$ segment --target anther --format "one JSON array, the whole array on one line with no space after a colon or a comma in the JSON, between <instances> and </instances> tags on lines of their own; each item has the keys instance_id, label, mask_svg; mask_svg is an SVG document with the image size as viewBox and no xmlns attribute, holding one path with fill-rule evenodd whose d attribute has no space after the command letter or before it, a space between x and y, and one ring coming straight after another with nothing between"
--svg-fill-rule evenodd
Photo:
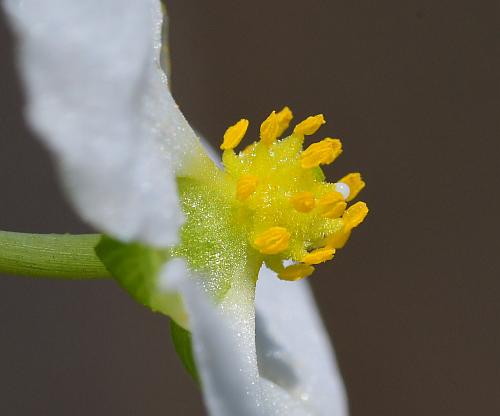
<instances>
[{"instance_id":1,"label":"anther","mask_svg":"<svg viewBox=\"0 0 500 416\"><path fill-rule=\"evenodd\" d=\"M344 225L341 231L334 234L327 238L326 242L326 246L332 248L343 248L348 240L351 234L352 229L360 225L368 213L368 208L366 203L360 201L350 207L345 212L342 218L344 222Z\"/></svg>"},{"instance_id":2,"label":"anther","mask_svg":"<svg viewBox=\"0 0 500 416\"><path fill-rule=\"evenodd\" d=\"M305 190L304 192L299 192L293 195L290 199L291 204L297 211L305 213L309 212L313 209L315 205L315 201L314 194Z\"/></svg>"},{"instance_id":3,"label":"anther","mask_svg":"<svg viewBox=\"0 0 500 416\"><path fill-rule=\"evenodd\" d=\"M315 133L321 126L326 123L323 114L319 114L314 116L310 116L295 126L294 133L301 135L311 135Z\"/></svg>"},{"instance_id":4,"label":"anther","mask_svg":"<svg viewBox=\"0 0 500 416\"><path fill-rule=\"evenodd\" d=\"M223 142L220 147L223 150L234 149L241 141L246 133L250 122L246 119L241 119L236 123L228 128L225 133L223 138Z\"/></svg>"},{"instance_id":5,"label":"anther","mask_svg":"<svg viewBox=\"0 0 500 416\"><path fill-rule=\"evenodd\" d=\"M325 262L332 259L335 253L335 249L328 247L324 247L315 250L309 253L302 258L302 262L309 265L318 264Z\"/></svg>"},{"instance_id":6,"label":"anther","mask_svg":"<svg viewBox=\"0 0 500 416\"><path fill-rule=\"evenodd\" d=\"M290 123L293 118L293 114L289 107L285 106L283 109L276 114L278 118L279 124L279 129L277 135L278 137L282 135L284 131L288 128Z\"/></svg>"},{"instance_id":7,"label":"anther","mask_svg":"<svg viewBox=\"0 0 500 416\"><path fill-rule=\"evenodd\" d=\"M277 254L282 252L288 248L289 242L291 235L284 227L275 226L271 227L262 233L257 236L254 240L254 245L259 252L263 254Z\"/></svg>"},{"instance_id":8,"label":"anther","mask_svg":"<svg viewBox=\"0 0 500 416\"><path fill-rule=\"evenodd\" d=\"M237 180L236 191L236 197L239 201L243 201L247 199L252 193L254 193L257 187L259 179L256 175L243 175Z\"/></svg>"},{"instance_id":9,"label":"anther","mask_svg":"<svg viewBox=\"0 0 500 416\"><path fill-rule=\"evenodd\" d=\"M298 264L294 264L287 267L279 273L278 272L278 277L283 280L291 281L295 281L310 276L315 270L313 266L305 264L300 263Z\"/></svg>"},{"instance_id":10,"label":"anther","mask_svg":"<svg viewBox=\"0 0 500 416\"><path fill-rule=\"evenodd\" d=\"M351 234L351 230L345 228L341 230L341 231L334 234L329 237L326 241L326 246L332 248L336 249L340 249L344 247L348 240Z\"/></svg>"},{"instance_id":11,"label":"anther","mask_svg":"<svg viewBox=\"0 0 500 416\"><path fill-rule=\"evenodd\" d=\"M272 111L271 113L261 125L260 128L260 136L261 142L268 146L269 146L275 141L279 134L278 135L280 128L280 124L279 119L275 111Z\"/></svg>"},{"instance_id":12,"label":"anther","mask_svg":"<svg viewBox=\"0 0 500 416\"><path fill-rule=\"evenodd\" d=\"M365 202L359 201L348 208L344 214L343 218L345 226L351 229L356 227L360 225L363 221L367 215L369 210Z\"/></svg>"},{"instance_id":13,"label":"anther","mask_svg":"<svg viewBox=\"0 0 500 416\"><path fill-rule=\"evenodd\" d=\"M301 166L306 169L312 168L324 164L330 164L342 153L342 145L339 139L326 138L321 141L310 145L307 149L302 152L301 157Z\"/></svg>"},{"instance_id":14,"label":"anther","mask_svg":"<svg viewBox=\"0 0 500 416\"><path fill-rule=\"evenodd\" d=\"M338 192L332 191L324 195L319 199L317 204L319 212L323 217L332 219L339 218L344 212L347 205L343 198L342 194Z\"/></svg>"}]
</instances>

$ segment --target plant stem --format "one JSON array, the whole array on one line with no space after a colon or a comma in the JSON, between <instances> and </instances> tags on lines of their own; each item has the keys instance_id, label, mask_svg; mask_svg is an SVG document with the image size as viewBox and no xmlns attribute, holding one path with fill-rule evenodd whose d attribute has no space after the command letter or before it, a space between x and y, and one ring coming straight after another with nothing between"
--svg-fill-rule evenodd
<instances>
[{"instance_id":1,"label":"plant stem","mask_svg":"<svg viewBox=\"0 0 500 416\"><path fill-rule=\"evenodd\" d=\"M84 234L80 235L60 234L35 234L0 231L0 273L14 275L37 277L49 277L69 279L83 279L106 278L112 277L97 256L94 250L102 235L97 234Z\"/></svg>"}]
</instances>

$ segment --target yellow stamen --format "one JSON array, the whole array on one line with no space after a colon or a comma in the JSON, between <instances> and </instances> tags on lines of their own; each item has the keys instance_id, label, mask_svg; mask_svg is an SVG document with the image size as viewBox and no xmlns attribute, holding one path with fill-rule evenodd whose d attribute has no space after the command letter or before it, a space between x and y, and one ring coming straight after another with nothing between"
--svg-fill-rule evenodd
<instances>
[{"instance_id":1,"label":"yellow stamen","mask_svg":"<svg viewBox=\"0 0 500 416\"><path fill-rule=\"evenodd\" d=\"M315 264L319 264L332 259L335 253L335 249L328 247L324 247L315 250L309 253L302 258L302 262L309 265Z\"/></svg>"},{"instance_id":2,"label":"yellow stamen","mask_svg":"<svg viewBox=\"0 0 500 416\"><path fill-rule=\"evenodd\" d=\"M228 128L225 133L223 138L223 142L220 147L223 150L234 149L240 143L244 136L247 130L249 123L248 119L241 119L236 123Z\"/></svg>"},{"instance_id":3,"label":"yellow stamen","mask_svg":"<svg viewBox=\"0 0 500 416\"><path fill-rule=\"evenodd\" d=\"M315 133L319 129L321 125L326 123L323 114L319 114L314 116L310 116L295 126L294 133L301 135L311 135Z\"/></svg>"},{"instance_id":4,"label":"yellow stamen","mask_svg":"<svg viewBox=\"0 0 500 416\"><path fill-rule=\"evenodd\" d=\"M345 212L343 216L344 226L342 230L328 237L326 242L326 246L331 248L335 248L339 249L344 247L349 238L351 234L352 229L360 225L368 213L368 208L366 203L360 201L350 207Z\"/></svg>"},{"instance_id":5,"label":"yellow stamen","mask_svg":"<svg viewBox=\"0 0 500 416\"><path fill-rule=\"evenodd\" d=\"M338 181L348 185L350 192L348 197L346 200L348 202L355 198L361 190L365 187L365 183L362 179L360 173L350 173Z\"/></svg>"},{"instance_id":6,"label":"yellow stamen","mask_svg":"<svg viewBox=\"0 0 500 416\"><path fill-rule=\"evenodd\" d=\"M239 201L243 201L247 199L256 189L258 184L259 178L254 175L243 175L237 180L236 191L236 197Z\"/></svg>"},{"instance_id":7,"label":"yellow stamen","mask_svg":"<svg viewBox=\"0 0 500 416\"><path fill-rule=\"evenodd\" d=\"M309 212L313 209L315 205L315 201L314 194L305 190L304 192L299 192L293 195L290 199L291 204L297 211L305 213Z\"/></svg>"},{"instance_id":8,"label":"yellow stamen","mask_svg":"<svg viewBox=\"0 0 500 416\"><path fill-rule=\"evenodd\" d=\"M347 228L351 229L356 227L361 224L367 215L369 210L365 202L359 201L351 206L347 209L343 216L344 223Z\"/></svg>"},{"instance_id":9,"label":"yellow stamen","mask_svg":"<svg viewBox=\"0 0 500 416\"><path fill-rule=\"evenodd\" d=\"M258 249L260 253L265 254L277 254L282 252L287 249L291 235L284 227L275 226L271 227L262 233L257 236L254 241L254 246Z\"/></svg>"},{"instance_id":10,"label":"yellow stamen","mask_svg":"<svg viewBox=\"0 0 500 416\"><path fill-rule=\"evenodd\" d=\"M282 135L285 130L289 127L290 122L293 118L293 114L289 107L285 106L283 109L276 114L278 118L279 124L278 137Z\"/></svg>"},{"instance_id":11,"label":"yellow stamen","mask_svg":"<svg viewBox=\"0 0 500 416\"><path fill-rule=\"evenodd\" d=\"M295 281L310 276L315 270L313 266L305 264L295 264L285 268L285 269L278 274L278 277L283 280L291 281Z\"/></svg>"},{"instance_id":12,"label":"yellow stamen","mask_svg":"<svg viewBox=\"0 0 500 416\"><path fill-rule=\"evenodd\" d=\"M334 234L329 237L328 238L326 242L326 246L332 248L336 249L340 249L344 247L349 238L351 234L351 230L350 229L348 230L344 228L343 230Z\"/></svg>"},{"instance_id":13,"label":"yellow stamen","mask_svg":"<svg viewBox=\"0 0 500 416\"><path fill-rule=\"evenodd\" d=\"M323 217L332 219L339 218L344 212L347 205L342 196L339 192L332 191L322 196L319 200L317 205L320 213Z\"/></svg>"},{"instance_id":14,"label":"yellow stamen","mask_svg":"<svg viewBox=\"0 0 500 416\"><path fill-rule=\"evenodd\" d=\"M260 125L260 139L248 146L241 141L249 128L248 120L243 119L227 129L222 143L224 172L220 174L224 182L207 195L208 202L213 196L216 210L220 208L220 219L230 218L230 231L245 237L245 243L257 261L263 261L284 280L299 280L313 273L315 266L332 258L336 250L344 245L355 227L359 225L368 211L364 203L358 203L347 209L350 203L365 185L360 173L349 173L336 183L329 183L320 168L334 161L342 152L342 143L338 138L326 137L316 143L304 145L305 136L315 134L325 121L323 114L312 115L304 120L296 120L292 126L293 114L289 107L284 107L278 111L272 111ZM214 176L211 172L203 170L203 174L209 183ZM282 264L286 261L294 262L288 268Z\"/></svg>"},{"instance_id":15,"label":"yellow stamen","mask_svg":"<svg viewBox=\"0 0 500 416\"><path fill-rule=\"evenodd\" d=\"M326 138L321 141L310 145L307 149L302 152L301 157L301 166L306 169L316 167L322 164L330 164L342 153L342 145L339 139Z\"/></svg>"},{"instance_id":16,"label":"yellow stamen","mask_svg":"<svg viewBox=\"0 0 500 416\"><path fill-rule=\"evenodd\" d=\"M265 145L269 146L275 141L279 134L280 126L280 122L278 117L275 111L272 111L265 121L261 124L260 131L260 139Z\"/></svg>"}]
</instances>

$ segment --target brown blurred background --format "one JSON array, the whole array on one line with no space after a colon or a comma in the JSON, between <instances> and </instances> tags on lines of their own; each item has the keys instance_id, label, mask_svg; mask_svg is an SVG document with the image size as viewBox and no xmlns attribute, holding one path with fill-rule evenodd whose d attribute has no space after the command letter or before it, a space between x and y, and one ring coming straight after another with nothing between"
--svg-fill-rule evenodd
<instances>
[{"instance_id":1,"label":"brown blurred background","mask_svg":"<svg viewBox=\"0 0 500 416\"><path fill-rule=\"evenodd\" d=\"M329 122L321 132L343 138L344 154L328 172L332 179L353 170L362 170L369 185L362 195L372 210L367 220L332 264L322 268L311 280L335 347L350 399L352 416L385 415L428 416L500 415L500 281L498 199L500 10L498 1L421 0L399 1L288 0L242 2L169 0L174 94L191 124L216 144L227 126L243 116L253 121L253 131L270 111L288 104L299 118L323 111ZM169 341L168 320L139 306L112 282L69 282L0 277L0 415L203 415L199 392L180 366ZM1 80L0 115L0 229L33 232L86 232L90 230L73 214L62 196L49 156L26 127L22 117L23 97L13 63L12 39L2 15L0 25Z\"/></svg>"}]
</instances>

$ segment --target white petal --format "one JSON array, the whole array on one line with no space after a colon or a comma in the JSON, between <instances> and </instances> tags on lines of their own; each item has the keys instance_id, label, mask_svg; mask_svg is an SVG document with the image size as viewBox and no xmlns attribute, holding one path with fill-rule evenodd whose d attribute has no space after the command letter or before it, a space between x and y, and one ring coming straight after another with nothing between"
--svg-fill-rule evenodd
<instances>
[{"instance_id":1,"label":"white petal","mask_svg":"<svg viewBox=\"0 0 500 416\"><path fill-rule=\"evenodd\" d=\"M7 0L3 2L19 40L19 59L28 97L27 115L31 125L56 156L68 194L79 214L97 228L125 241L138 240L157 246L171 245L177 241L177 230L183 219L176 192L175 173L186 159L201 151L193 132L178 109L168 90L166 77L159 65L161 26L160 0Z\"/></svg>"},{"instance_id":2,"label":"white petal","mask_svg":"<svg viewBox=\"0 0 500 416\"><path fill-rule=\"evenodd\" d=\"M262 269L257 286L256 301L257 312L264 327L257 330L257 336L265 331L273 342L258 342L260 364L264 364L261 357L271 357L264 363L269 369L270 377L279 377L283 370L284 364L288 363L298 376L298 381L295 385L291 384L288 389L297 393L310 407L313 415L347 415L347 400L341 376L336 363L334 354L307 281L289 282L279 280L271 270ZM276 356L283 361L276 366ZM276 369L273 373L273 365Z\"/></svg>"},{"instance_id":3,"label":"white petal","mask_svg":"<svg viewBox=\"0 0 500 416\"><path fill-rule=\"evenodd\" d=\"M212 416L346 416L347 412L345 393L328 340L307 284L303 283L284 285L269 270L263 270L258 281L257 300L259 317L257 333L258 360L255 339L255 311L253 305L253 282L236 282L221 305L215 307L194 283L195 279L189 277L189 272L185 271L183 280L178 277L175 286L182 294L189 316L190 327L193 337L193 347L199 373L201 377L205 402Z\"/></svg>"},{"instance_id":4,"label":"white petal","mask_svg":"<svg viewBox=\"0 0 500 416\"><path fill-rule=\"evenodd\" d=\"M193 339L193 348L199 374L202 380L204 399L211 415L224 416L245 416L265 414L259 411L260 397L256 357L251 349L254 344L253 291L251 285L240 284L238 289L233 288L226 298L222 307L216 308L204 291L193 282L197 281L184 266L184 274L180 272L180 259L175 259L166 265L162 277L162 286L180 292L189 315L189 324Z\"/></svg>"}]
</instances>

